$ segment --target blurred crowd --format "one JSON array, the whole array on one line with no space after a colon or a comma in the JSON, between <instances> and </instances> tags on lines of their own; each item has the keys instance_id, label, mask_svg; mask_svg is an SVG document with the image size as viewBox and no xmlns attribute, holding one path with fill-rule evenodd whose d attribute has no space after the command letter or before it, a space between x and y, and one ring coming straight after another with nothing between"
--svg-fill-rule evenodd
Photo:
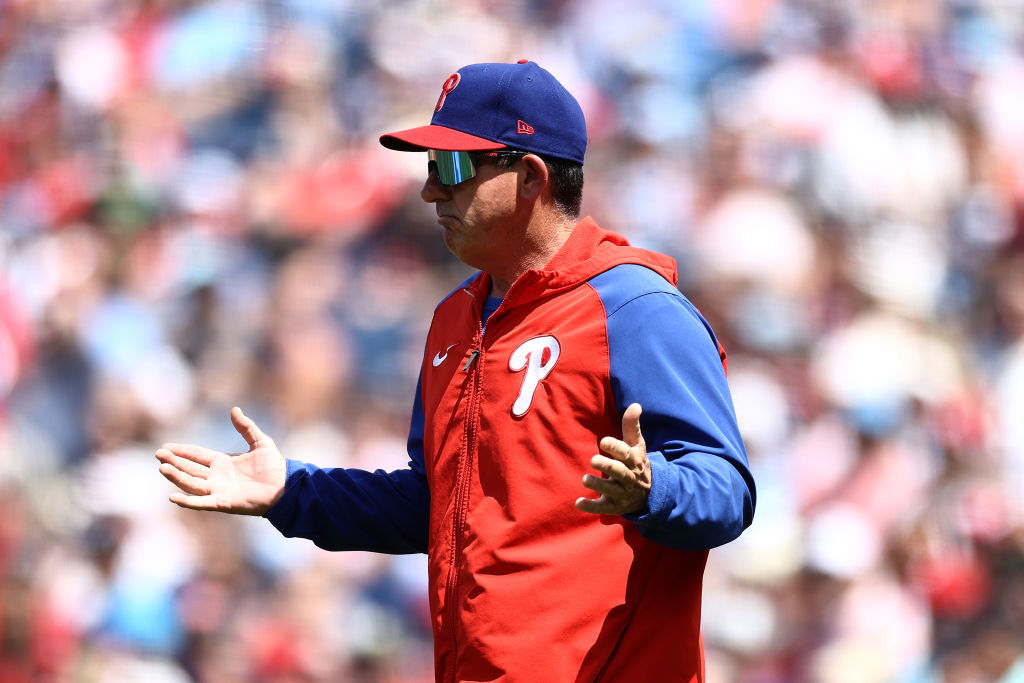
<instances>
[{"instance_id":1,"label":"blurred crowd","mask_svg":"<svg viewBox=\"0 0 1024 683\"><path fill-rule=\"evenodd\" d=\"M445 251L430 208L418 199L426 159L380 149L380 132L426 123L443 80L464 63L530 58L551 71L581 100L589 125L584 214L681 263L681 288L709 318L729 352L730 382L760 492L755 523L740 540L710 553L703 618L709 681L747 683L1021 683L1024 676L1024 0L491 0L0 0L0 682L429 682L432 671L424 557L321 552L304 540L283 540L264 520L183 511L170 504L152 452L164 441L191 442L233 452L245 447L227 417L240 404L290 457L329 465L392 469L406 464L404 441L425 331L434 303L470 273Z\"/></svg>"}]
</instances>

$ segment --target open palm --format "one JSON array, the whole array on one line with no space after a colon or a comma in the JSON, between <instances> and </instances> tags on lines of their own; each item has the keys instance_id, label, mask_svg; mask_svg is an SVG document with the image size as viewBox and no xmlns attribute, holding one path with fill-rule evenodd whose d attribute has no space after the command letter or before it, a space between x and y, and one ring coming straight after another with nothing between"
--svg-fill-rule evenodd
<instances>
[{"instance_id":1,"label":"open palm","mask_svg":"<svg viewBox=\"0 0 1024 683\"><path fill-rule=\"evenodd\" d=\"M169 500L186 509L209 510L251 515L264 515L280 497L284 489L286 474L286 462L272 439L264 434L254 422L236 407L231 410L232 424L249 446L248 453L230 454L195 445L168 443L154 453L160 463L159 472L179 489L170 494Z\"/></svg>"}]
</instances>

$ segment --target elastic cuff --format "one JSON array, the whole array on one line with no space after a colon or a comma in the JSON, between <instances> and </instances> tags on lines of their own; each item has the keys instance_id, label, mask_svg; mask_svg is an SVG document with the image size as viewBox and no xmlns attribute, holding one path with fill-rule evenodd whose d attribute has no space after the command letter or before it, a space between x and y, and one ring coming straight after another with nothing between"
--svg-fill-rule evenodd
<instances>
[{"instance_id":1,"label":"elastic cuff","mask_svg":"<svg viewBox=\"0 0 1024 683\"><path fill-rule=\"evenodd\" d=\"M286 481L284 491L279 499L262 515L276 525L275 519L279 519L284 515L284 511L292 504L291 497L289 494L289 490L295 482L295 475L301 471L306 471L306 464L298 460L286 459Z\"/></svg>"}]
</instances>

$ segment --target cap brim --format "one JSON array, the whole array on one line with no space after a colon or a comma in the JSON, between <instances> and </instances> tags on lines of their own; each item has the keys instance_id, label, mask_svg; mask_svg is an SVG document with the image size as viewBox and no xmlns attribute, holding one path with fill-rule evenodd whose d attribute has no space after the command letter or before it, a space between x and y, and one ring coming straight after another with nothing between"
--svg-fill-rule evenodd
<instances>
[{"instance_id":1,"label":"cap brim","mask_svg":"<svg viewBox=\"0 0 1024 683\"><path fill-rule=\"evenodd\" d=\"M507 145L438 125L428 125L382 135L379 140L384 147L399 151L424 151L428 149L455 151L473 151L490 150L506 148Z\"/></svg>"}]
</instances>

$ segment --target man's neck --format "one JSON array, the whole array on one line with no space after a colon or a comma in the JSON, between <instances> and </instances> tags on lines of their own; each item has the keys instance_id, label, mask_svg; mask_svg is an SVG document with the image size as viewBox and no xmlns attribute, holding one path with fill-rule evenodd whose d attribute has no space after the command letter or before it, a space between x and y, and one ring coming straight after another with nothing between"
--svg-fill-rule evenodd
<instances>
[{"instance_id":1,"label":"man's neck","mask_svg":"<svg viewBox=\"0 0 1024 683\"><path fill-rule=\"evenodd\" d=\"M559 218L527 230L523 241L524 249L522 253L513 258L513 263L501 276L491 272L491 296L504 298L514 281L529 270L543 269L568 240L577 221L569 217L559 216Z\"/></svg>"}]
</instances>

